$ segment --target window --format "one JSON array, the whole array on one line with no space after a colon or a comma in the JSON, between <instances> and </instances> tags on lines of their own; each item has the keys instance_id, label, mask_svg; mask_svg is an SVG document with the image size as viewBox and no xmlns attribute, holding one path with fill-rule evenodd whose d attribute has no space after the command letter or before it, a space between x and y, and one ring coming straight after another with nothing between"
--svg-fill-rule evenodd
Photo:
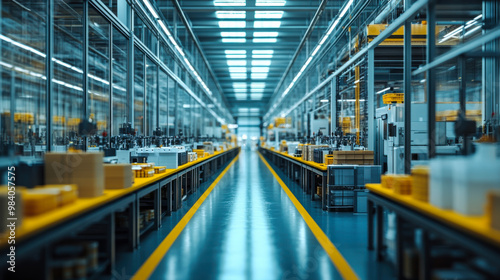
<instances>
[{"instance_id":1,"label":"window","mask_svg":"<svg viewBox=\"0 0 500 280\"><path fill-rule=\"evenodd\" d=\"M136 129L137 135L144 135L144 73L144 55L139 49L135 48L134 51L134 100L133 104L134 108L134 128Z\"/></svg>"},{"instance_id":2,"label":"window","mask_svg":"<svg viewBox=\"0 0 500 280\"><path fill-rule=\"evenodd\" d=\"M147 121L146 125L146 129L145 133L150 136L153 135L153 131L158 127L157 117L158 95L157 81L158 69L157 65L148 58L146 60L146 94L147 100L146 104L147 116L146 121Z\"/></svg>"},{"instance_id":3,"label":"window","mask_svg":"<svg viewBox=\"0 0 500 280\"><path fill-rule=\"evenodd\" d=\"M128 41L118 30L114 29L113 32L113 84L112 88L113 94L113 108L112 135L119 135L119 128L122 123L127 123L131 121L129 114L130 107L130 97L129 92L127 89L127 68L128 46Z\"/></svg>"}]
</instances>

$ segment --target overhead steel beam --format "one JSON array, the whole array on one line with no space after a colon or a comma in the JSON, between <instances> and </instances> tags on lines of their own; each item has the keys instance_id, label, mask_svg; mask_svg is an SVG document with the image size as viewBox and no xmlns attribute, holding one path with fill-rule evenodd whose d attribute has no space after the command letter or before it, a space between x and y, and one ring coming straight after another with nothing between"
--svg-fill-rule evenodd
<instances>
[{"instance_id":1,"label":"overhead steel beam","mask_svg":"<svg viewBox=\"0 0 500 280\"><path fill-rule=\"evenodd\" d=\"M199 12L201 13L221 11L245 11L249 12L258 11L274 11L295 12L313 12L317 10L317 8L312 6L258 6L254 7L222 6L217 6L195 7L184 6L181 8L185 11L194 13Z\"/></svg>"}]
</instances>

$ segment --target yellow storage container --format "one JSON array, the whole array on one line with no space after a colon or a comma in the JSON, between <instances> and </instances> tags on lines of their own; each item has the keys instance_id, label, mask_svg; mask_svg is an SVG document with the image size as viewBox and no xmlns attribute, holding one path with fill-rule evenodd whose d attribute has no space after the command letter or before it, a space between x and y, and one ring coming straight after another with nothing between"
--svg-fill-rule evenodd
<instances>
[{"instance_id":1,"label":"yellow storage container","mask_svg":"<svg viewBox=\"0 0 500 280\"><path fill-rule=\"evenodd\" d=\"M386 104L400 103L404 103L404 94L402 93L388 93L384 95L383 96L383 103Z\"/></svg>"},{"instance_id":2,"label":"yellow storage container","mask_svg":"<svg viewBox=\"0 0 500 280\"><path fill-rule=\"evenodd\" d=\"M57 208L59 204L60 196L60 190L52 188L37 188L35 189L27 189L23 191L23 195L24 213L28 216L33 216L41 214Z\"/></svg>"},{"instance_id":3,"label":"yellow storage container","mask_svg":"<svg viewBox=\"0 0 500 280\"><path fill-rule=\"evenodd\" d=\"M413 198L421 201L428 202L429 198L429 166L415 166L412 170L413 185L412 186L412 196Z\"/></svg>"},{"instance_id":4,"label":"yellow storage container","mask_svg":"<svg viewBox=\"0 0 500 280\"><path fill-rule=\"evenodd\" d=\"M381 175L381 184L383 188L392 189L393 189L393 185L394 177L397 175L391 174Z\"/></svg>"},{"instance_id":5,"label":"yellow storage container","mask_svg":"<svg viewBox=\"0 0 500 280\"><path fill-rule=\"evenodd\" d=\"M38 186L34 189L40 188L49 189L56 189L60 191L59 196L59 206L61 206L69 204L77 200L78 196L78 186L74 184L63 184L59 185L48 185Z\"/></svg>"},{"instance_id":6,"label":"yellow storage container","mask_svg":"<svg viewBox=\"0 0 500 280\"><path fill-rule=\"evenodd\" d=\"M412 192L412 177L409 175L397 175L393 177L393 189L396 194L405 195L410 195Z\"/></svg>"},{"instance_id":7,"label":"yellow storage container","mask_svg":"<svg viewBox=\"0 0 500 280\"><path fill-rule=\"evenodd\" d=\"M154 168L155 174L159 174L167 172L166 171L166 167L164 166L155 166Z\"/></svg>"}]
</instances>

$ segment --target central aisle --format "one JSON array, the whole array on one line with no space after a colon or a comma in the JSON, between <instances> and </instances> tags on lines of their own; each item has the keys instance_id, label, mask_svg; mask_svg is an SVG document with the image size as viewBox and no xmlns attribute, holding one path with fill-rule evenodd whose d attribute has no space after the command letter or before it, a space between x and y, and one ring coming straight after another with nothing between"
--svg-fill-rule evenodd
<instances>
[{"instance_id":1,"label":"central aisle","mask_svg":"<svg viewBox=\"0 0 500 280\"><path fill-rule=\"evenodd\" d=\"M255 151L242 150L239 159L219 182L189 222L152 274L151 279L327 279L341 279L330 259L286 194Z\"/></svg>"}]
</instances>

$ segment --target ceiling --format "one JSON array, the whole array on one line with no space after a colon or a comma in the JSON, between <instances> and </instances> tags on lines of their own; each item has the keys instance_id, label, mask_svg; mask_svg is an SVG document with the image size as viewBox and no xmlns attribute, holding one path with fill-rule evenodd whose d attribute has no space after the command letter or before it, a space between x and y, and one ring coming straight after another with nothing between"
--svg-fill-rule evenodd
<instances>
[{"instance_id":1,"label":"ceiling","mask_svg":"<svg viewBox=\"0 0 500 280\"><path fill-rule=\"evenodd\" d=\"M285 70L320 4L320 0L303 1L293 0L224 0L206 1L184 0L179 2L183 11L190 22L194 33L198 38L202 49L222 88L233 116L261 116Z\"/></svg>"}]
</instances>

